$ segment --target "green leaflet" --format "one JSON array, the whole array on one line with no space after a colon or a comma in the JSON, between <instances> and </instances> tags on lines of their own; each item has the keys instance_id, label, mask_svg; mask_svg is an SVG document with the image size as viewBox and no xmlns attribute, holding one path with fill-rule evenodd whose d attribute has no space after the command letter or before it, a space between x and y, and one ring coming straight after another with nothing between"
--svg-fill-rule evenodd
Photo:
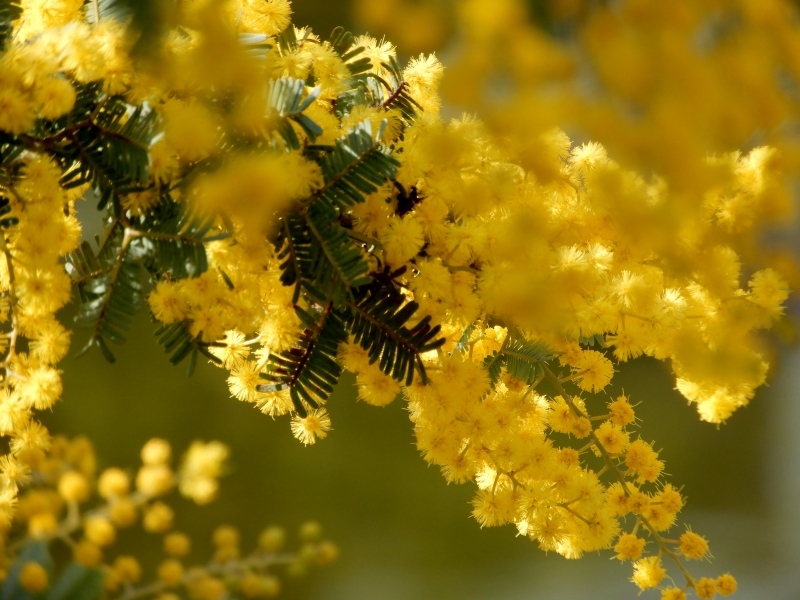
<instances>
[{"instance_id":1,"label":"green leaflet","mask_svg":"<svg viewBox=\"0 0 800 600\"><path fill-rule=\"evenodd\" d=\"M145 106L133 107L117 96L107 97L98 84L77 85L78 98L72 112L68 115L50 123L43 123L41 128L47 130L47 135L34 137L33 143L48 149L55 143L60 143L57 157L65 171L60 183L68 188L90 183L98 199L98 208L102 209L112 200L116 215L120 213L120 196L146 183L148 175L149 159L149 147L155 135L156 113Z\"/></svg>"},{"instance_id":2,"label":"green leaflet","mask_svg":"<svg viewBox=\"0 0 800 600\"><path fill-rule=\"evenodd\" d=\"M188 357L189 361L187 376L191 376L194 372L197 363L198 355L202 355L212 362L219 365L223 362L208 349L220 344L203 342L200 335L193 338L188 329L188 323L180 322L169 325L160 325L155 332L158 342L169 356L170 363L176 366Z\"/></svg>"},{"instance_id":3,"label":"green leaflet","mask_svg":"<svg viewBox=\"0 0 800 600\"><path fill-rule=\"evenodd\" d=\"M400 164L380 142L385 126L385 121L374 137L370 121L366 120L354 127L344 136L335 142L335 146L318 159L324 176L324 185L307 200L308 203L320 200L335 208L344 209L357 203L363 202L366 196L377 191L378 187L393 179Z\"/></svg>"},{"instance_id":4,"label":"green leaflet","mask_svg":"<svg viewBox=\"0 0 800 600\"><path fill-rule=\"evenodd\" d=\"M537 376L543 376L544 374L540 363L545 362L553 358L552 350L545 344L539 341L530 341L513 338L509 338L504 344L500 351L495 351L484 359L484 367L488 373L493 387L499 378L503 367L505 366L509 374L513 377L529 384L533 383Z\"/></svg>"},{"instance_id":5,"label":"green leaflet","mask_svg":"<svg viewBox=\"0 0 800 600\"><path fill-rule=\"evenodd\" d=\"M392 294L385 288L379 288L360 293L356 301L348 304L347 323L355 341L368 351L371 364L377 362L382 371L396 380L408 385L412 383L415 372L419 372L422 382L427 383L427 376L420 355L425 352L441 347L445 342L444 338L436 338L440 330L440 325L431 326L429 316L425 317L410 329L406 325L419 308L417 302L406 302L402 296Z\"/></svg>"},{"instance_id":6,"label":"green leaflet","mask_svg":"<svg viewBox=\"0 0 800 600\"><path fill-rule=\"evenodd\" d=\"M20 4L19 0L0 0L0 51L5 49L6 43L13 31L13 22L18 19L22 12L22 8Z\"/></svg>"},{"instance_id":7,"label":"green leaflet","mask_svg":"<svg viewBox=\"0 0 800 600\"><path fill-rule=\"evenodd\" d=\"M271 392L289 388L294 408L301 417L306 417L308 413L306 406L317 408L329 397L341 374L341 368L335 359L339 346L348 338L344 322L334 309L333 304L329 303L325 308L313 314L298 308L297 312L305 327L294 347L277 355L272 353L269 358L269 373L261 377L273 383L256 386L259 392Z\"/></svg>"},{"instance_id":8,"label":"green leaflet","mask_svg":"<svg viewBox=\"0 0 800 600\"><path fill-rule=\"evenodd\" d=\"M305 94L305 81L288 77L284 77L270 81L267 93L267 110L281 118L275 126L275 132L280 138L286 147L295 150L301 149L302 145L291 123L293 122L300 126L312 142L323 132L321 127L303 113L314 101L319 95L320 87L313 88L309 93Z\"/></svg>"},{"instance_id":9,"label":"green leaflet","mask_svg":"<svg viewBox=\"0 0 800 600\"><path fill-rule=\"evenodd\" d=\"M213 219L193 214L187 210L185 204L177 202L170 195L165 195L154 209L136 223L137 229L141 234L133 243L141 246L141 255L145 257L151 271L160 276L167 275L172 280L199 276L207 270L208 262L204 244L213 238L206 235L212 230ZM212 239L220 239L219 235Z\"/></svg>"}]
</instances>

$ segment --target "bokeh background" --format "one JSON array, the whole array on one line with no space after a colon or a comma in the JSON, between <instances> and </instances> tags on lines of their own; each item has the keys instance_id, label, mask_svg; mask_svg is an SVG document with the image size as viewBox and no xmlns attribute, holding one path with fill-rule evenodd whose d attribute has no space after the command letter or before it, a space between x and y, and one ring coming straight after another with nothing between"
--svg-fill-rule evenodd
<instances>
[{"instance_id":1,"label":"bokeh background","mask_svg":"<svg viewBox=\"0 0 800 600\"><path fill-rule=\"evenodd\" d=\"M291 535L304 520L316 519L342 550L336 565L313 570L308 578L287 581L284 597L325 600L398 599L636 598L636 588L629 582L630 566L609 560L608 553L573 561L545 554L511 527L481 529L469 515L474 487L447 485L436 468L429 468L414 447L411 424L400 399L382 410L357 401L352 379L346 378L329 402L334 429L326 440L306 448L291 437L288 418L273 420L229 396L223 371L203 363L188 380L183 366L171 367L151 333L156 327L142 314L127 344L117 352L117 365L107 364L97 352L63 362L65 397L44 420L52 431L70 436L87 435L94 444L102 466L136 467L139 449L149 437L168 438L179 453L194 439L221 440L232 448L232 462L218 501L202 509L176 498L177 526L194 537L193 558L202 562L210 553L209 535L218 523L240 526L246 549L265 525L282 524ZM695 531L709 537L715 561L694 568L701 575L731 571L740 579L739 599L797 600L800 596L800 371L800 353L792 347L782 347L770 386L761 389L752 403L719 428L702 422L677 392L665 365L647 359L621 369L611 395L623 390L638 402L644 439L656 440L673 481L682 486L690 505L683 515ZM294 1L295 23L308 24L324 36L338 23L360 33L363 22L348 2ZM118 548L135 549L151 567L161 559L160 538L137 531L124 532ZM69 324L75 311L73 305L62 312L63 321ZM82 339L78 331L72 344L79 349Z\"/></svg>"}]
</instances>

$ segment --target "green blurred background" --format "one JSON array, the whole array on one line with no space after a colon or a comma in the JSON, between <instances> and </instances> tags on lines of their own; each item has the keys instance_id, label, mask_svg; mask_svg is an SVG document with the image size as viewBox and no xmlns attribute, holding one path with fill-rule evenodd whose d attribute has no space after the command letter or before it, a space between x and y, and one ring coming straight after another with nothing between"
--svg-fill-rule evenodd
<instances>
[{"instance_id":1,"label":"green blurred background","mask_svg":"<svg viewBox=\"0 0 800 600\"><path fill-rule=\"evenodd\" d=\"M544 553L510 527L482 530L469 515L473 486L446 485L437 468L428 467L415 450L411 425L401 399L381 410L357 401L352 380L346 378L329 404L334 430L321 443L305 448L291 436L288 418L273 420L228 395L224 372L204 364L188 380L183 367L173 368L152 337L153 324L142 314L128 343L117 351L118 364L109 365L96 353L63 361L65 397L44 420L54 433L86 435L93 441L102 466L136 467L140 446L151 437L168 438L179 453L194 439L220 439L232 448L231 471L216 502L201 508L176 499L177 526L195 538L194 559L203 562L210 554L209 534L218 523L229 523L242 528L245 549L252 546L260 529L269 524L282 524L292 533L306 519L317 519L342 551L334 566L315 569L308 578L287 582L285 597L326 600L395 599L637 598L628 566L610 561L608 553L573 561ZM776 380L720 429L701 422L677 392L665 365L644 359L623 368L615 379L615 393L623 388L639 405L643 438L656 441L673 481L683 487L690 504L684 515L696 531L709 537L715 562L694 567L695 573L713 575L732 570L740 579L740 598L800 599L800 482L796 466L800 457L798 402L800 354L784 350ZM309 24L324 36L336 24L351 25L347 2L295 1L295 23ZM127 554L133 549L152 566L161 559L160 538L137 531L125 531L116 548ZM75 307L63 310L63 322L70 323ZM78 331L72 345L77 349L83 341Z\"/></svg>"}]
</instances>

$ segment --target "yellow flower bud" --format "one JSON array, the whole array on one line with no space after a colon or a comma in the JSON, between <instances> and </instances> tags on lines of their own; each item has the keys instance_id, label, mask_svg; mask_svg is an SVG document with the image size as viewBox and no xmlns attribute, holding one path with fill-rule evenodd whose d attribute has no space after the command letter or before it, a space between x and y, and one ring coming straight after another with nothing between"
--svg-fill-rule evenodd
<instances>
[{"instance_id":1,"label":"yellow flower bud","mask_svg":"<svg viewBox=\"0 0 800 600\"><path fill-rule=\"evenodd\" d=\"M231 526L224 525L216 528L213 533L212 539L213 543L217 548L236 547L239 543L239 534L237 529Z\"/></svg>"},{"instance_id":2,"label":"yellow flower bud","mask_svg":"<svg viewBox=\"0 0 800 600\"><path fill-rule=\"evenodd\" d=\"M130 487L130 480L128 476L122 469L116 468L108 468L100 476L98 482L98 492L103 498L108 499L117 496L124 496L128 494Z\"/></svg>"},{"instance_id":3,"label":"yellow flower bud","mask_svg":"<svg viewBox=\"0 0 800 600\"><path fill-rule=\"evenodd\" d=\"M75 547L73 551L73 557L76 562L88 568L96 568L102 561L103 557L101 549L95 544L87 540L81 540Z\"/></svg>"},{"instance_id":4,"label":"yellow flower bud","mask_svg":"<svg viewBox=\"0 0 800 600\"><path fill-rule=\"evenodd\" d=\"M319 523L315 521L307 521L301 525L299 532L300 539L304 541L313 541L318 540L322 533L322 529Z\"/></svg>"},{"instance_id":5,"label":"yellow flower bud","mask_svg":"<svg viewBox=\"0 0 800 600\"><path fill-rule=\"evenodd\" d=\"M109 515L114 524L122 528L128 527L134 525L138 517L138 511L136 506L131 499L123 497L111 502L109 508Z\"/></svg>"},{"instance_id":6,"label":"yellow flower bud","mask_svg":"<svg viewBox=\"0 0 800 600\"><path fill-rule=\"evenodd\" d=\"M180 562L174 559L167 559L160 564L158 568L158 576L160 581L168 587L175 587L181 583L183 576L183 567Z\"/></svg>"},{"instance_id":7,"label":"yellow flower bud","mask_svg":"<svg viewBox=\"0 0 800 600\"><path fill-rule=\"evenodd\" d=\"M173 474L171 469L165 465L145 465L138 471L136 479L136 488L148 497L156 497L167 493L173 487Z\"/></svg>"},{"instance_id":8,"label":"yellow flower bud","mask_svg":"<svg viewBox=\"0 0 800 600\"><path fill-rule=\"evenodd\" d=\"M115 561L113 568L114 573L119 580L120 581L126 583L135 583L141 578L141 568L136 558L132 556L120 556Z\"/></svg>"},{"instance_id":9,"label":"yellow flower bud","mask_svg":"<svg viewBox=\"0 0 800 600\"><path fill-rule=\"evenodd\" d=\"M187 535L179 532L173 532L164 537L164 552L171 556L182 557L188 554L191 549L191 540Z\"/></svg>"},{"instance_id":10,"label":"yellow flower bud","mask_svg":"<svg viewBox=\"0 0 800 600\"><path fill-rule=\"evenodd\" d=\"M270 553L278 552L283 546L285 539L285 533L283 529L279 527L274 526L266 529L259 536L258 544L261 550Z\"/></svg>"},{"instance_id":11,"label":"yellow flower bud","mask_svg":"<svg viewBox=\"0 0 800 600\"><path fill-rule=\"evenodd\" d=\"M171 446L167 441L157 438L153 438L144 445L141 451L141 460L146 465L160 465L165 464L171 459Z\"/></svg>"},{"instance_id":12,"label":"yellow flower bud","mask_svg":"<svg viewBox=\"0 0 800 600\"><path fill-rule=\"evenodd\" d=\"M47 572L39 563L33 562L27 562L22 567L19 578L20 584L28 591L34 594L38 594L47 588L49 584Z\"/></svg>"},{"instance_id":13,"label":"yellow flower bud","mask_svg":"<svg viewBox=\"0 0 800 600\"><path fill-rule=\"evenodd\" d=\"M85 476L75 471L69 471L61 476L58 485L58 491L61 497L68 502L84 502L89 496L89 484Z\"/></svg>"},{"instance_id":14,"label":"yellow flower bud","mask_svg":"<svg viewBox=\"0 0 800 600\"><path fill-rule=\"evenodd\" d=\"M34 515L30 519L28 525L28 529L30 536L36 538L46 538L52 536L58 528L58 522L54 514L50 512L46 512Z\"/></svg>"},{"instance_id":15,"label":"yellow flower bud","mask_svg":"<svg viewBox=\"0 0 800 600\"><path fill-rule=\"evenodd\" d=\"M153 533L164 533L173 526L174 512L169 506L161 502L155 502L144 512L143 525L146 531Z\"/></svg>"},{"instance_id":16,"label":"yellow flower bud","mask_svg":"<svg viewBox=\"0 0 800 600\"><path fill-rule=\"evenodd\" d=\"M100 516L94 516L86 519L84 523L84 533L87 539L92 542L101 547L107 546L113 543L116 538L116 530L112 523L107 518Z\"/></svg>"},{"instance_id":17,"label":"yellow flower bud","mask_svg":"<svg viewBox=\"0 0 800 600\"><path fill-rule=\"evenodd\" d=\"M339 550L337 546L331 542L326 540L319 543L316 549L316 562L321 565L329 565L336 561L339 555Z\"/></svg>"}]
</instances>

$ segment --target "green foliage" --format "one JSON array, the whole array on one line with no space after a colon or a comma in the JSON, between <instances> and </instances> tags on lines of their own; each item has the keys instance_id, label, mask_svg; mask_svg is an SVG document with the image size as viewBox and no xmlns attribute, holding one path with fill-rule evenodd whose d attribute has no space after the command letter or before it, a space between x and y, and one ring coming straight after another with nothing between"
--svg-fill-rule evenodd
<instances>
[{"instance_id":1,"label":"green foliage","mask_svg":"<svg viewBox=\"0 0 800 600\"><path fill-rule=\"evenodd\" d=\"M38 539L25 543L14 561L10 566L8 573L0 591L0 597L4 600L30 600L41 597L41 595L34 595L27 591L20 583L20 575L24 564L31 562L37 563L42 566L47 573L48 577L52 577L53 561L49 553L46 542Z\"/></svg>"},{"instance_id":2,"label":"green foliage","mask_svg":"<svg viewBox=\"0 0 800 600\"><path fill-rule=\"evenodd\" d=\"M104 591L103 585L106 575L103 571L96 569L90 569L74 562L69 564L53 584L44 600L93 600L100 597Z\"/></svg>"},{"instance_id":3,"label":"green foliage","mask_svg":"<svg viewBox=\"0 0 800 600\"><path fill-rule=\"evenodd\" d=\"M187 210L186 205L178 202L168 195L163 195L157 206L135 224L138 236L132 243L141 246L141 254L145 257L148 270L159 278L165 276L173 280L199 276L208 269L208 262L204 244L210 241L226 237L226 234L206 236L212 230L213 219L192 214Z\"/></svg>"},{"instance_id":4,"label":"green foliage","mask_svg":"<svg viewBox=\"0 0 800 600\"><path fill-rule=\"evenodd\" d=\"M390 81L388 82L381 78L379 80L383 87L375 86L374 91L377 98L377 102L385 109L390 109L394 108L398 109L407 121L413 120L416 116L417 112L423 109L416 100L411 96L408 84L403 80L401 67L392 56L389 63L382 63L382 65L388 72L390 76Z\"/></svg>"},{"instance_id":5,"label":"green foliage","mask_svg":"<svg viewBox=\"0 0 800 600\"><path fill-rule=\"evenodd\" d=\"M365 196L377 191L378 187L393 179L400 164L381 143L381 138L385 128L385 121L374 137L369 119L353 127L344 137L336 141L334 147L317 159L321 167L324 178L324 185L312 195L308 201L321 200L336 208L343 209L364 201Z\"/></svg>"},{"instance_id":6,"label":"green foliage","mask_svg":"<svg viewBox=\"0 0 800 600\"><path fill-rule=\"evenodd\" d=\"M22 12L22 8L19 0L0 0L0 51L4 50L6 42L13 32L13 22L19 18Z\"/></svg>"},{"instance_id":7,"label":"green foliage","mask_svg":"<svg viewBox=\"0 0 800 600\"><path fill-rule=\"evenodd\" d=\"M68 188L90 183L99 199L98 208L103 209L112 199L116 214L120 213L119 196L147 183L149 159L149 147L155 135L156 113L145 106L133 107L125 102L121 97L105 95L97 83L78 87L75 107L70 114L44 126L53 132L41 138L34 138L34 142L45 149L53 151L65 172L61 184Z\"/></svg>"},{"instance_id":8,"label":"green foliage","mask_svg":"<svg viewBox=\"0 0 800 600\"><path fill-rule=\"evenodd\" d=\"M322 128L303 113L314 101L320 95L320 88L316 87L306 94L304 81L299 79L295 80L289 76L270 81L267 96L267 105L270 112L281 117L276 126L276 133L288 148L296 150L301 149L301 142L291 124L293 122L300 126L312 142L322 133Z\"/></svg>"},{"instance_id":9,"label":"green foliage","mask_svg":"<svg viewBox=\"0 0 800 600\"><path fill-rule=\"evenodd\" d=\"M330 396L341 374L341 368L335 360L339 346L348 338L344 322L334 309L333 302L322 308L314 307L313 314L298 307L297 313L306 328L293 348L278 355L270 354L269 374L261 376L274 383L270 385L265 384L257 386L259 392L277 391L288 388L295 409L300 416L304 417L308 414L303 401L315 409Z\"/></svg>"},{"instance_id":10,"label":"green foliage","mask_svg":"<svg viewBox=\"0 0 800 600\"><path fill-rule=\"evenodd\" d=\"M155 332L159 345L163 346L165 351L169 356L170 362L174 365L179 365L185 358L190 358L187 375L191 377L196 367L198 355L202 355L215 364L221 364L221 360L210 352L209 348L221 345L216 343L207 343L202 341L201 333L193 337L190 333L186 321L173 324L159 326Z\"/></svg>"},{"instance_id":11,"label":"green foliage","mask_svg":"<svg viewBox=\"0 0 800 600\"><path fill-rule=\"evenodd\" d=\"M369 267L361 251L344 229L335 220L337 216L336 211L323 203L319 202L310 206L305 214L312 241L310 256L314 263L313 270L314 279L306 283L306 289L320 300L330 299L340 309L346 300L352 298L352 288L370 283L368 273Z\"/></svg>"},{"instance_id":12,"label":"green foliage","mask_svg":"<svg viewBox=\"0 0 800 600\"><path fill-rule=\"evenodd\" d=\"M427 384L427 378L420 354L441 347L445 342L444 338L435 339L440 330L440 325L430 326L431 316L426 316L410 329L406 325L419 308L417 302L405 302L402 296L390 293L386 288L381 287L364 292L357 301L348 304L349 311L346 320L356 342L369 352L370 364L379 361L379 368L391 377L408 385L412 383L415 370L418 370L423 382Z\"/></svg>"},{"instance_id":13,"label":"green foliage","mask_svg":"<svg viewBox=\"0 0 800 600\"><path fill-rule=\"evenodd\" d=\"M123 22L130 18L134 2L131 0L86 0L84 4L84 9L87 22L91 23L95 23L111 19L121 22Z\"/></svg>"},{"instance_id":14,"label":"green foliage","mask_svg":"<svg viewBox=\"0 0 800 600\"><path fill-rule=\"evenodd\" d=\"M68 259L82 302L75 320L78 327L89 328L93 333L80 354L96 345L109 362L115 362L115 358L108 344L108 340L121 345L126 339L124 333L130 329L133 318L140 308L143 296L140 265L130 247L129 236L119 227L114 227L96 255L91 258L91 247L84 244L79 251L72 253ZM110 246L116 248L116 252L106 251Z\"/></svg>"},{"instance_id":15,"label":"green foliage","mask_svg":"<svg viewBox=\"0 0 800 600\"><path fill-rule=\"evenodd\" d=\"M273 49L273 45L268 41L269 37L265 34L257 33L240 33L238 37L239 39L239 43L246 48L246 52L248 56L259 59L265 59L269 51Z\"/></svg>"},{"instance_id":16,"label":"green foliage","mask_svg":"<svg viewBox=\"0 0 800 600\"><path fill-rule=\"evenodd\" d=\"M369 58L365 56L360 56L365 49L361 46L355 46L354 41L354 37L351 32L345 30L341 27L335 27L332 32L329 39L331 45L340 56L342 60L347 66L352 76L356 76L367 72L372 66Z\"/></svg>"},{"instance_id":17,"label":"green foliage","mask_svg":"<svg viewBox=\"0 0 800 600\"><path fill-rule=\"evenodd\" d=\"M95 600L101 597L104 590L103 585L105 573L98 569L91 569L74 562L66 566L63 571L54 578L54 569L53 562L46 541L34 540L25 544L10 567L6 578L0 591L0 597L6 600ZM31 562L38 563L44 568L50 582L49 588L38 594L33 594L27 591L20 583L20 576L23 566Z\"/></svg>"},{"instance_id":18,"label":"green foliage","mask_svg":"<svg viewBox=\"0 0 800 600\"><path fill-rule=\"evenodd\" d=\"M530 341L509 337L499 351L495 351L484 359L484 367L488 372L492 386L496 383L504 366L512 377L530 384L534 382L537 377L544 377L544 372L540 364L553 358L552 350L545 344L539 341Z\"/></svg>"},{"instance_id":19,"label":"green foliage","mask_svg":"<svg viewBox=\"0 0 800 600\"><path fill-rule=\"evenodd\" d=\"M10 217L6 216L11 212L10 199L4 197L0 197L0 229L7 229L12 226L17 224L20 220L16 217Z\"/></svg>"}]
</instances>

